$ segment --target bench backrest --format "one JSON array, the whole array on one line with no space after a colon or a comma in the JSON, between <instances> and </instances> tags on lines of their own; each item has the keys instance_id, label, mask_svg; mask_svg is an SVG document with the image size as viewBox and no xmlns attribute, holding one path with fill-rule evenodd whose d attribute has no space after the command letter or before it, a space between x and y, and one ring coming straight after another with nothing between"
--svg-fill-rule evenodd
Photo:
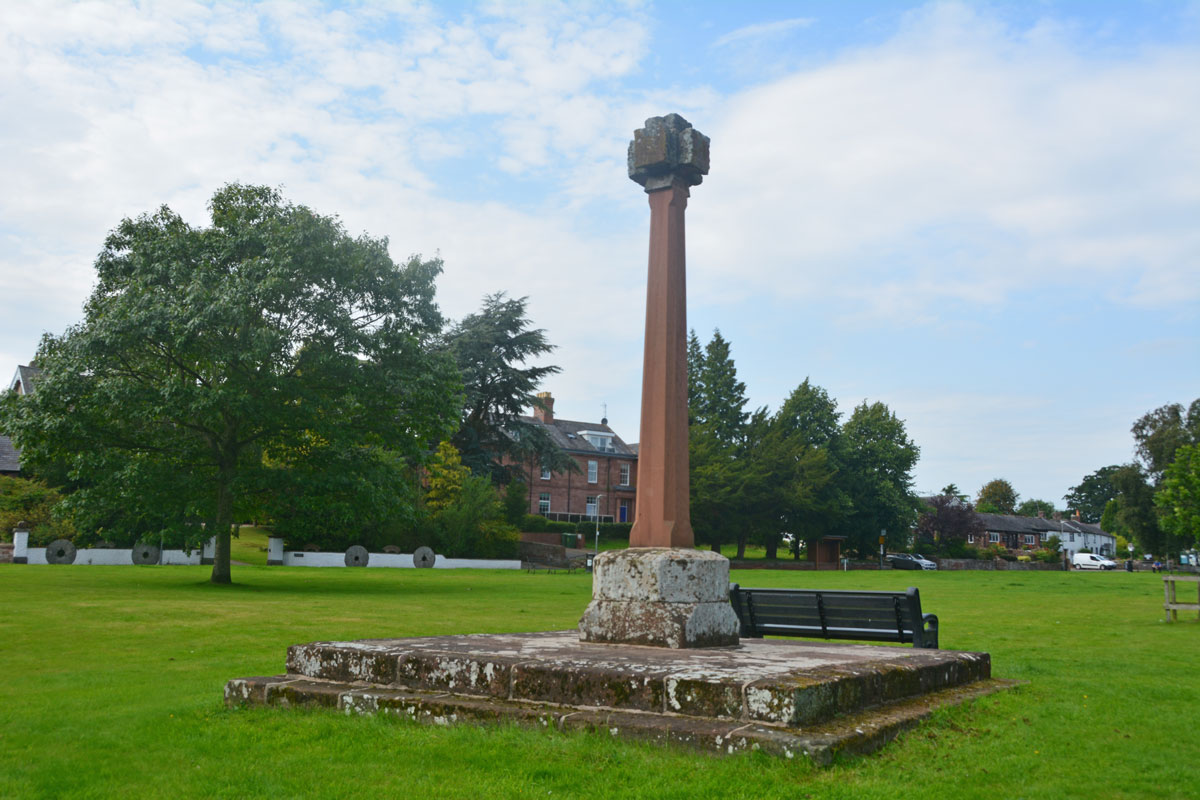
<instances>
[{"instance_id":1,"label":"bench backrest","mask_svg":"<svg viewBox=\"0 0 1200 800\"><path fill-rule=\"evenodd\" d=\"M731 603L740 620L743 636L784 635L856 640L910 642L917 647L937 647L936 642L928 642L924 630L918 589L911 587L904 592L783 589L744 589L733 583L730 593Z\"/></svg>"}]
</instances>

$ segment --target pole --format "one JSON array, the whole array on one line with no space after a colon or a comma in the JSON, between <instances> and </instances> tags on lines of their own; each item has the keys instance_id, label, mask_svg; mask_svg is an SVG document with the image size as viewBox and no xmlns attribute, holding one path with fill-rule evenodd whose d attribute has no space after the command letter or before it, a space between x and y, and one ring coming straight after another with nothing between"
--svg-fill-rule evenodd
<instances>
[{"instance_id":1,"label":"pole","mask_svg":"<svg viewBox=\"0 0 1200 800\"><path fill-rule=\"evenodd\" d=\"M595 535L595 551L598 556L599 550L599 524L600 500L606 495L602 494L598 494L596 500Z\"/></svg>"}]
</instances>

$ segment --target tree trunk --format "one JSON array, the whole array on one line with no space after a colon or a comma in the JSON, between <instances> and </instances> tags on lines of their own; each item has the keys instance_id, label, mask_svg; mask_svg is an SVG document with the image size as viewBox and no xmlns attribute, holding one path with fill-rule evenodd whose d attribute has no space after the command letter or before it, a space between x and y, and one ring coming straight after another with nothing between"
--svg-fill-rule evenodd
<instances>
[{"instance_id":1,"label":"tree trunk","mask_svg":"<svg viewBox=\"0 0 1200 800\"><path fill-rule=\"evenodd\" d=\"M718 541L714 541L710 546L710 550L718 554L721 554L721 543Z\"/></svg>"},{"instance_id":2,"label":"tree trunk","mask_svg":"<svg viewBox=\"0 0 1200 800\"><path fill-rule=\"evenodd\" d=\"M740 560L744 559L747 540L747 535L742 531L737 538L736 559Z\"/></svg>"},{"instance_id":3,"label":"tree trunk","mask_svg":"<svg viewBox=\"0 0 1200 800\"><path fill-rule=\"evenodd\" d=\"M769 560L776 560L778 557L778 546L779 540L772 536L767 539L765 543L765 557Z\"/></svg>"},{"instance_id":4,"label":"tree trunk","mask_svg":"<svg viewBox=\"0 0 1200 800\"><path fill-rule=\"evenodd\" d=\"M231 531L233 506L232 487L232 470L223 467L219 472L215 522L215 547L213 567L210 580L213 584L231 584Z\"/></svg>"}]
</instances>

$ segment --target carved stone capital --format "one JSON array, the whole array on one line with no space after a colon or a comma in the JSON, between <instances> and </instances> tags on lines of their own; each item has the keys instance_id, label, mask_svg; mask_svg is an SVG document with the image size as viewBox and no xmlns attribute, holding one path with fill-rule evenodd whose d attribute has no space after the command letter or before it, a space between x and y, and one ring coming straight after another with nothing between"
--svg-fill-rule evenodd
<instances>
[{"instance_id":1,"label":"carved stone capital","mask_svg":"<svg viewBox=\"0 0 1200 800\"><path fill-rule=\"evenodd\" d=\"M630 178L644 187L647 192L668 188L676 183L686 186L698 185L709 170L709 138L692 128L689 122L678 114L671 113L663 117L653 117L646 120L644 128L637 129L628 149L628 170Z\"/></svg>"}]
</instances>

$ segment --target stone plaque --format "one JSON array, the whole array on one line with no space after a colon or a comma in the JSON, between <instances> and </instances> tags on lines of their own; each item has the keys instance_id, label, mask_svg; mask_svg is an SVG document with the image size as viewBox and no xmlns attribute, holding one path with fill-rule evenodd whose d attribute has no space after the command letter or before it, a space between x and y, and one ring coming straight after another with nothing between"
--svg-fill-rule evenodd
<instances>
[{"instance_id":1,"label":"stone plaque","mask_svg":"<svg viewBox=\"0 0 1200 800\"><path fill-rule=\"evenodd\" d=\"M428 547L423 546L416 549L413 555L413 562L415 567L424 568L432 568L436 560L436 556L432 549Z\"/></svg>"},{"instance_id":2,"label":"stone plaque","mask_svg":"<svg viewBox=\"0 0 1200 800\"><path fill-rule=\"evenodd\" d=\"M367 566L369 559L369 553L365 547L358 545L354 545L347 549L345 556L345 564L349 567L363 567Z\"/></svg>"},{"instance_id":3,"label":"stone plaque","mask_svg":"<svg viewBox=\"0 0 1200 800\"><path fill-rule=\"evenodd\" d=\"M52 541L46 548L45 555L48 564L72 564L76 557L76 548L70 541L63 539Z\"/></svg>"},{"instance_id":4,"label":"stone plaque","mask_svg":"<svg viewBox=\"0 0 1200 800\"><path fill-rule=\"evenodd\" d=\"M142 543L138 543L133 547L131 556L133 564L140 565L151 565L159 563L161 553L158 546L152 544Z\"/></svg>"}]
</instances>

